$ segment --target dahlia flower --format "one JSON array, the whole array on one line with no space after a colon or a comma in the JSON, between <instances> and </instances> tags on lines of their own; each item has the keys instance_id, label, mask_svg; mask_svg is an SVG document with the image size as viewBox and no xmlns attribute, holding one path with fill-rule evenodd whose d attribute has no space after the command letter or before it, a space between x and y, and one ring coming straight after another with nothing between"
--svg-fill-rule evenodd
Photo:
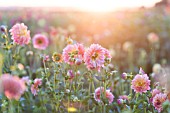
<instances>
[{"instance_id":1,"label":"dahlia flower","mask_svg":"<svg viewBox=\"0 0 170 113\"><path fill-rule=\"evenodd\" d=\"M92 44L86 51L84 55L84 59L85 63L86 64L88 69L96 69L100 70L100 69L104 64L105 60L105 56L106 52L104 49L104 48L97 44Z\"/></svg>"},{"instance_id":2,"label":"dahlia flower","mask_svg":"<svg viewBox=\"0 0 170 113\"><path fill-rule=\"evenodd\" d=\"M12 36L12 38L11 38L13 41L15 43L23 46L24 45L28 44L29 43L31 39L30 35L30 31L28 29L27 31L27 26L24 25L24 23L18 24L20 23L18 23L14 25L9 31Z\"/></svg>"},{"instance_id":3,"label":"dahlia flower","mask_svg":"<svg viewBox=\"0 0 170 113\"><path fill-rule=\"evenodd\" d=\"M49 43L49 39L44 35L40 34L37 34L33 37L32 42L33 40L33 47L40 50L44 50L48 47Z\"/></svg>"},{"instance_id":4,"label":"dahlia flower","mask_svg":"<svg viewBox=\"0 0 170 113\"><path fill-rule=\"evenodd\" d=\"M42 79L37 79L37 77L34 81L34 84L31 85L31 91L34 96L37 95L38 90L39 92L38 86L41 86L42 84Z\"/></svg>"},{"instance_id":5,"label":"dahlia flower","mask_svg":"<svg viewBox=\"0 0 170 113\"><path fill-rule=\"evenodd\" d=\"M141 75L137 74L132 81L131 85L132 83L131 88L134 89L135 92L138 93L143 93L144 91L144 93L148 91L146 90L150 90L150 81L148 76L146 75L148 74L145 74Z\"/></svg>"},{"instance_id":6,"label":"dahlia flower","mask_svg":"<svg viewBox=\"0 0 170 113\"><path fill-rule=\"evenodd\" d=\"M167 97L166 94L158 93L160 94L156 94L154 97L152 102L154 107L156 107L154 108L158 110L158 112L161 112L163 108L162 106L163 102L165 102Z\"/></svg>"},{"instance_id":7,"label":"dahlia flower","mask_svg":"<svg viewBox=\"0 0 170 113\"><path fill-rule=\"evenodd\" d=\"M63 50L63 55L62 53L63 57L63 60L67 63L71 65L75 63L76 60L78 60L80 61L78 62L83 61L84 53L84 46L81 44L76 44L72 45L67 45Z\"/></svg>"},{"instance_id":8,"label":"dahlia flower","mask_svg":"<svg viewBox=\"0 0 170 113\"><path fill-rule=\"evenodd\" d=\"M161 91L157 89L153 89L151 93L152 95L151 99L150 97L150 101L152 104L153 99L157 93L158 94L162 92Z\"/></svg>"},{"instance_id":9,"label":"dahlia flower","mask_svg":"<svg viewBox=\"0 0 170 113\"><path fill-rule=\"evenodd\" d=\"M2 91L8 99L14 99L18 100L24 92L26 89L25 82L21 80L18 76L13 76L9 74L3 74L0 78L1 83Z\"/></svg>"},{"instance_id":10,"label":"dahlia flower","mask_svg":"<svg viewBox=\"0 0 170 113\"><path fill-rule=\"evenodd\" d=\"M104 87L99 87L95 90L94 97L97 102L101 102L100 96L102 92L103 96L104 94ZM109 91L111 90L106 90L105 92L106 94L105 96L108 100L110 105L112 103L114 99L114 95Z\"/></svg>"}]
</instances>

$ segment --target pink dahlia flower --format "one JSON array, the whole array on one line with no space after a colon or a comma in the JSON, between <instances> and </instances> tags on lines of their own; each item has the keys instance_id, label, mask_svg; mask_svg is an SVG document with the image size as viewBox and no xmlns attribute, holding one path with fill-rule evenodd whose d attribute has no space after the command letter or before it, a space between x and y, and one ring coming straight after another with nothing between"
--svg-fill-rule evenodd
<instances>
[{"instance_id":1,"label":"pink dahlia flower","mask_svg":"<svg viewBox=\"0 0 170 113\"><path fill-rule=\"evenodd\" d=\"M162 107L163 102L165 102L167 98L166 94L158 93L160 94L156 94L154 97L152 102L154 107L156 107L154 108L158 110L158 112L161 112L163 108Z\"/></svg>"},{"instance_id":2,"label":"pink dahlia flower","mask_svg":"<svg viewBox=\"0 0 170 113\"><path fill-rule=\"evenodd\" d=\"M161 93L161 91L157 89L153 89L151 93L152 93L152 97L153 97L157 94Z\"/></svg>"},{"instance_id":3,"label":"pink dahlia flower","mask_svg":"<svg viewBox=\"0 0 170 113\"><path fill-rule=\"evenodd\" d=\"M29 43L31 39L30 35L30 31L28 29L27 31L27 26L24 25L24 23L18 24L20 23L18 23L14 25L9 31L12 36L12 38L11 38L13 41L15 43L23 46L24 45L28 44Z\"/></svg>"},{"instance_id":4,"label":"pink dahlia flower","mask_svg":"<svg viewBox=\"0 0 170 113\"><path fill-rule=\"evenodd\" d=\"M100 98L101 92L103 96L104 94L104 88L102 87L98 87L95 91L94 97L97 102L101 102ZM105 97L108 99L108 100L110 104L112 103L114 99L114 95L109 91L111 90L106 90L105 94L106 93Z\"/></svg>"},{"instance_id":5,"label":"pink dahlia flower","mask_svg":"<svg viewBox=\"0 0 170 113\"><path fill-rule=\"evenodd\" d=\"M105 58L110 58L111 60L112 57L110 53L110 51L105 48L103 48L105 53L104 52Z\"/></svg>"},{"instance_id":6,"label":"pink dahlia flower","mask_svg":"<svg viewBox=\"0 0 170 113\"><path fill-rule=\"evenodd\" d=\"M31 91L34 96L38 94L36 93L40 90L39 89L38 87L42 85L42 79L35 79L34 82L35 83L31 85Z\"/></svg>"},{"instance_id":7,"label":"pink dahlia flower","mask_svg":"<svg viewBox=\"0 0 170 113\"><path fill-rule=\"evenodd\" d=\"M151 99L150 97L150 101L152 104L153 99L157 93L158 94L162 92L161 91L157 89L153 89L151 93L152 95Z\"/></svg>"},{"instance_id":8,"label":"pink dahlia flower","mask_svg":"<svg viewBox=\"0 0 170 113\"><path fill-rule=\"evenodd\" d=\"M148 74L141 75L137 74L132 81L132 83L131 88L134 89L135 92L138 93L143 93L144 91L144 93L148 91L146 90L150 90L150 81L148 76L146 75Z\"/></svg>"},{"instance_id":9,"label":"pink dahlia flower","mask_svg":"<svg viewBox=\"0 0 170 113\"><path fill-rule=\"evenodd\" d=\"M36 34L33 38L33 40L32 38L34 48L41 50L44 50L48 47L49 43L49 39L45 36L41 34Z\"/></svg>"},{"instance_id":10,"label":"pink dahlia flower","mask_svg":"<svg viewBox=\"0 0 170 113\"><path fill-rule=\"evenodd\" d=\"M25 82L21 80L18 76L13 76L9 74L3 74L0 79L1 81L1 83L2 91L8 99L14 99L18 100L24 92L26 89Z\"/></svg>"},{"instance_id":11,"label":"pink dahlia flower","mask_svg":"<svg viewBox=\"0 0 170 113\"><path fill-rule=\"evenodd\" d=\"M92 44L86 51L84 55L84 59L85 63L86 64L88 69L96 69L100 70L100 69L104 64L105 60L105 56L106 52L104 49L104 48L97 44Z\"/></svg>"},{"instance_id":12,"label":"pink dahlia flower","mask_svg":"<svg viewBox=\"0 0 170 113\"><path fill-rule=\"evenodd\" d=\"M67 63L71 65L76 63L77 64L81 64L83 60L84 54L84 46L81 44L75 44L73 45L67 45L63 50L63 60Z\"/></svg>"}]
</instances>

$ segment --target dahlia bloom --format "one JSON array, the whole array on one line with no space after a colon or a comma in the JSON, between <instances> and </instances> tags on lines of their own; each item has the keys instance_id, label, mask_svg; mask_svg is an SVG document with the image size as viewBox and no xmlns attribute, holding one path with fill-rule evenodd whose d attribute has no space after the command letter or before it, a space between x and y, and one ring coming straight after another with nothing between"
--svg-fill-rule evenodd
<instances>
[{"instance_id":1,"label":"dahlia bloom","mask_svg":"<svg viewBox=\"0 0 170 113\"><path fill-rule=\"evenodd\" d=\"M104 52L105 60L105 64L109 64L111 61L112 56L111 55L109 51L110 50L108 50L104 48L103 47L105 54Z\"/></svg>"},{"instance_id":2,"label":"dahlia bloom","mask_svg":"<svg viewBox=\"0 0 170 113\"><path fill-rule=\"evenodd\" d=\"M42 84L42 79L37 79L37 77L34 81L34 84L31 85L31 91L34 96L37 95L38 90L39 92L38 86L41 86Z\"/></svg>"},{"instance_id":3,"label":"dahlia bloom","mask_svg":"<svg viewBox=\"0 0 170 113\"><path fill-rule=\"evenodd\" d=\"M104 65L105 59L105 55L107 54L103 47L99 46L101 45L96 44L92 44L86 51L84 55L84 59L85 63L86 64L88 69L96 69L100 70L100 68Z\"/></svg>"},{"instance_id":4,"label":"dahlia bloom","mask_svg":"<svg viewBox=\"0 0 170 113\"><path fill-rule=\"evenodd\" d=\"M28 44L29 43L31 39L30 35L30 31L28 29L27 31L27 26L24 25L24 23L18 24L20 23L18 23L14 25L9 31L12 36L12 38L11 38L13 41L15 43L23 46L24 45Z\"/></svg>"},{"instance_id":5,"label":"dahlia bloom","mask_svg":"<svg viewBox=\"0 0 170 113\"><path fill-rule=\"evenodd\" d=\"M104 87L98 87L95 91L94 97L97 102L101 102L100 98L101 92L104 96ZM110 105L112 103L114 99L114 95L109 91L111 90L106 90L106 93L105 91L106 94L105 96L108 100Z\"/></svg>"},{"instance_id":6,"label":"dahlia bloom","mask_svg":"<svg viewBox=\"0 0 170 113\"><path fill-rule=\"evenodd\" d=\"M153 97L157 94L161 93L161 91L157 89L153 89L151 93L152 93L152 97Z\"/></svg>"},{"instance_id":7,"label":"dahlia bloom","mask_svg":"<svg viewBox=\"0 0 170 113\"><path fill-rule=\"evenodd\" d=\"M150 81L148 76L146 75L148 74L145 74L141 75L137 74L132 81L131 85L132 83L131 88L134 89L135 92L138 93L143 93L144 91L144 93L148 91L146 90L150 90Z\"/></svg>"},{"instance_id":8,"label":"dahlia bloom","mask_svg":"<svg viewBox=\"0 0 170 113\"><path fill-rule=\"evenodd\" d=\"M151 99L150 97L150 102L152 102L154 97L156 96L154 95L161 93L161 91L157 89L153 89L151 93L152 95Z\"/></svg>"},{"instance_id":9,"label":"dahlia bloom","mask_svg":"<svg viewBox=\"0 0 170 113\"><path fill-rule=\"evenodd\" d=\"M48 47L49 43L49 39L45 36L41 34L37 34L33 37L32 42L33 40L33 47L40 50L44 50Z\"/></svg>"},{"instance_id":10,"label":"dahlia bloom","mask_svg":"<svg viewBox=\"0 0 170 113\"><path fill-rule=\"evenodd\" d=\"M72 45L67 45L63 50L63 55L62 53L63 57L63 60L67 63L71 65L73 65L77 59L78 61L79 59L79 63L81 61L82 62L83 61L84 53L85 49L84 51L84 46L81 44L76 44Z\"/></svg>"},{"instance_id":11,"label":"dahlia bloom","mask_svg":"<svg viewBox=\"0 0 170 113\"><path fill-rule=\"evenodd\" d=\"M26 89L25 82L21 80L18 76L13 76L9 74L3 74L0 78L1 83L2 91L8 99L14 99L18 100L24 92Z\"/></svg>"},{"instance_id":12,"label":"dahlia bloom","mask_svg":"<svg viewBox=\"0 0 170 113\"><path fill-rule=\"evenodd\" d=\"M161 112L163 108L162 107L163 102L165 102L167 97L167 95L166 94L158 93L160 94L156 94L154 97L152 102L154 107L156 107L154 108L158 110L158 112Z\"/></svg>"}]
</instances>

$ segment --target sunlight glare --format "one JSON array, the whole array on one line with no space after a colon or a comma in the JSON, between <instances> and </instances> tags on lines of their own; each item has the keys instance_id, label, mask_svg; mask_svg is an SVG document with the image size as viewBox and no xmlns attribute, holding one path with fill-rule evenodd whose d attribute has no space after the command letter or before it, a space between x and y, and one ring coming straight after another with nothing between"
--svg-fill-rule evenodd
<instances>
[{"instance_id":1,"label":"sunlight glare","mask_svg":"<svg viewBox=\"0 0 170 113\"><path fill-rule=\"evenodd\" d=\"M149 7L154 5L154 3L161 1L159 0L125 0L127 1L123 0L28 0L23 2L23 0L15 0L15 2L12 1L14 0L2 0L0 6L3 7L13 6L28 7L64 7L75 8L86 11L102 12L115 10L123 8L131 8L145 6L145 7Z\"/></svg>"}]
</instances>

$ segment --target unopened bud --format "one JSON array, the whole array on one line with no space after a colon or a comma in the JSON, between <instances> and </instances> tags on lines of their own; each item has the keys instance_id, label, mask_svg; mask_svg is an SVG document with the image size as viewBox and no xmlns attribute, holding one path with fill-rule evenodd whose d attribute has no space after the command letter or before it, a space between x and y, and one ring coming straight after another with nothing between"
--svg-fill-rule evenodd
<instances>
[{"instance_id":1,"label":"unopened bud","mask_svg":"<svg viewBox=\"0 0 170 113\"><path fill-rule=\"evenodd\" d=\"M126 80L128 75L126 75L128 74L124 72L124 74L123 72L121 76L122 78L122 79Z\"/></svg>"},{"instance_id":2,"label":"unopened bud","mask_svg":"<svg viewBox=\"0 0 170 113\"><path fill-rule=\"evenodd\" d=\"M75 63L76 65L80 65L82 62L82 60L78 59L76 59Z\"/></svg>"},{"instance_id":3,"label":"unopened bud","mask_svg":"<svg viewBox=\"0 0 170 113\"><path fill-rule=\"evenodd\" d=\"M8 28L4 25L1 25L0 28L0 32L2 33L6 33L7 29Z\"/></svg>"}]
</instances>

